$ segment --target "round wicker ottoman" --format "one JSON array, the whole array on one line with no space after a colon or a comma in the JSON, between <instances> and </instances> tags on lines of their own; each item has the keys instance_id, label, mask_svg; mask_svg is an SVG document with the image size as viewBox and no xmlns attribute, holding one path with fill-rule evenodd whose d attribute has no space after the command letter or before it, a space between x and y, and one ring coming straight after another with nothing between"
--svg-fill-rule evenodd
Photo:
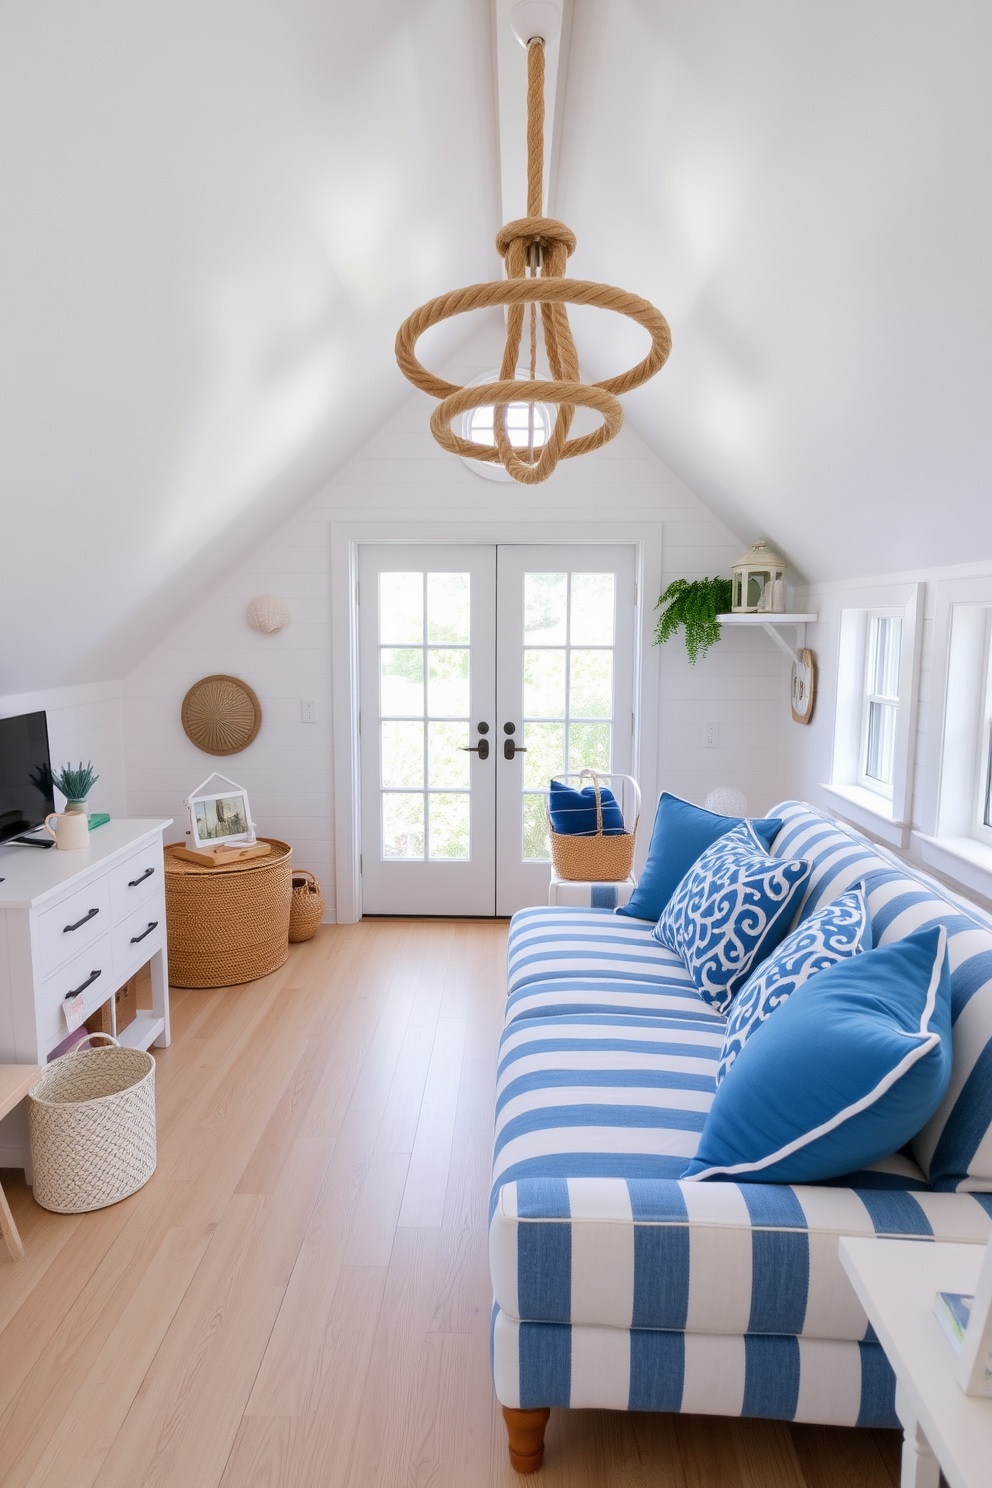
<instances>
[{"instance_id":1,"label":"round wicker ottoman","mask_svg":"<svg viewBox=\"0 0 992 1488\"><path fill-rule=\"evenodd\" d=\"M282 966L290 954L288 938L291 903L291 846L277 839L259 838L271 844L271 855L217 869L176 858L173 849L181 844L165 845L164 858L170 984L178 987L201 988L235 985L259 978Z\"/></svg>"}]
</instances>

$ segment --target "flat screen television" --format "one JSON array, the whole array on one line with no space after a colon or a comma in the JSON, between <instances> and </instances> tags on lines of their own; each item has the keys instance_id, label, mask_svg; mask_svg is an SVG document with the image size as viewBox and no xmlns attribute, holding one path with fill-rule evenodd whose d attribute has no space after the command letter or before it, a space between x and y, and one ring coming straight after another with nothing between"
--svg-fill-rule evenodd
<instances>
[{"instance_id":1,"label":"flat screen television","mask_svg":"<svg viewBox=\"0 0 992 1488\"><path fill-rule=\"evenodd\" d=\"M47 815L55 810L46 713L37 712L0 719L0 843L41 825Z\"/></svg>"}]
</instances>

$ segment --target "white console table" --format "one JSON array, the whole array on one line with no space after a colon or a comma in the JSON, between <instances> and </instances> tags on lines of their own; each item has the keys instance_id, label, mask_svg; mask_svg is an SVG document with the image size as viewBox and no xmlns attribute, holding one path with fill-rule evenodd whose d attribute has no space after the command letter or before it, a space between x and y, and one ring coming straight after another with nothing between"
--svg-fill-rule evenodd
<instances>
[{"instance_id":1,"label":"white console table","mask_svg":"<svg viewBox=\"0 0 992 1488\"><path fill-rule=\"evenodd\" d=\"M62 1008L66 995L83 990L87 1017L109 999L114 1009L114 993L150 960L153 1008L139 1010L136 1019L119 1034L121 1043L131 1047L167 1046L170 1040L162 832L170 820L118 818L93 830L88 847L71 852L6 843L0 847L0 1064L43 1064L68 1033ZM30 1168L26 1116L23 1105L0 1122L0 1167Z\"/></svg>"}]
</instances>

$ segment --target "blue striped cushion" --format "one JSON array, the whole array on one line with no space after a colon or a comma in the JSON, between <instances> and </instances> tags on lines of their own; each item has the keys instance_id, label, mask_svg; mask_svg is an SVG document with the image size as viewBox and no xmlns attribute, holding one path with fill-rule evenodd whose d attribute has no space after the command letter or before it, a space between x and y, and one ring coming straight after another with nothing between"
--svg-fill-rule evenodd
<instances>
[{"instance_id":1,"label":"blue striped cushion","mask_svg":"<svg viewBox=\"0 0 992 1488\"><path fill-rule=\"evenodd\" d=\"M992 1192L992 921L987 914L886 851L800 802L789 801L774 809L785 823L770 848L773 856L805 856L814 864L800 911L800 918L865 877L868 890L874 943L881 946L937 922L947 925L951 980L953 1063L950 1085L942 1105L913 1142L913 1152L935 1190Z\"/></svg>"},{"instance_id":2,"label":"blue striped cushion","mask_svg":"<svg viewBox=\"0 0 992 1488\"><path fill-rule=\"evenodd\" d=\"M544 1407L625 1409L773 1418L831 1425L898 1428L894 1405L895 1377L878 1343L774 1336L716 1335L675 1331L518 1322L494 1307L491 1334L491 1359L497 1397L504 1406L523 1409Z\"/></svg>"},{"instance_id":3,"label":"blue striped cushion","mask_svg":"<svg viewBox=\"0 0 992 1488\"><path fill-rule=\"evenodd\" d=\"M619 917L609 910L564 907L528 908L512 916L508 941L508 989L511 994L529 983L556 977L574 976L642 983L647 988L673 979L683 983L686 969L678 954L662 946L653 938L651 922Z\"/></svg>"}]
</instances>

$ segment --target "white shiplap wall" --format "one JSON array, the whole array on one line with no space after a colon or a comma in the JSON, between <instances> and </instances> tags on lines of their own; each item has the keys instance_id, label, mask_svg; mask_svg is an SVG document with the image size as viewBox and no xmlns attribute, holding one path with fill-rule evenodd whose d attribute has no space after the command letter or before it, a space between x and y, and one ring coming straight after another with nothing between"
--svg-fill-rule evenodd
<instances>
[{"instance_id":1,"label":"white shiplap wall","mask_svg":"<svg viewBox=\"0 0 992 1488\"><path fill-rule=\"evenodd\" d=\"M126 791L123 738L123 685L119 680L48 689L0 697L0 718L43 710L47 713L50 749L53 768L57 771L62 765L92 762L99 778L89 797L90 809L120 816L126 813ZM57 809L65 803L56 795Z\"/></svg>"},{"instance_id":2,"label":"white shiplap wall","mask_svg":"<svg viewBox=\"0 0 992 1488\"><path fill-rule=\"evenodd\" d=\"M129 810L134 814L165 813L181 821L183 797L217 765L247 788L259 830L292 842L295 862L318 873L334 918L331 680L331 523L439 522L451 536L467 537L498 517L525 541L537 521L566 541L573 520L616 520L632 531L663 523L663 573L646 576L648 584L666 584L672 577L725 573L741 550L740 540L724 529L629 429L603 451L562 465L550 482L535 489L483 480L436 446L427 428L433 401L415 394L392 421L238 572L218 588L126 679L124 708ZM742 788L757 811L781 795L777 756L783 708L787 710L787 668L766 637L734 631L691 672L680 641L646 653L645 669L658 669L661 705L656 760L660 785L700 801L714 784ZM214 761L187 741L178 718L184 692L196 679L213 672L233 673L250 683L260 697L264 721L256 741L240 755ZM247 601L261 592L281 595L291 608L291 624L273 636L253 632L243 619ZM481 337L447 374L465 380L498 361L498 347ZM703 725L710 720L720 723L719 748L703 749ZM317 724L301 723L301 699L317 700Z\"/></svg>"}]
</instances>

